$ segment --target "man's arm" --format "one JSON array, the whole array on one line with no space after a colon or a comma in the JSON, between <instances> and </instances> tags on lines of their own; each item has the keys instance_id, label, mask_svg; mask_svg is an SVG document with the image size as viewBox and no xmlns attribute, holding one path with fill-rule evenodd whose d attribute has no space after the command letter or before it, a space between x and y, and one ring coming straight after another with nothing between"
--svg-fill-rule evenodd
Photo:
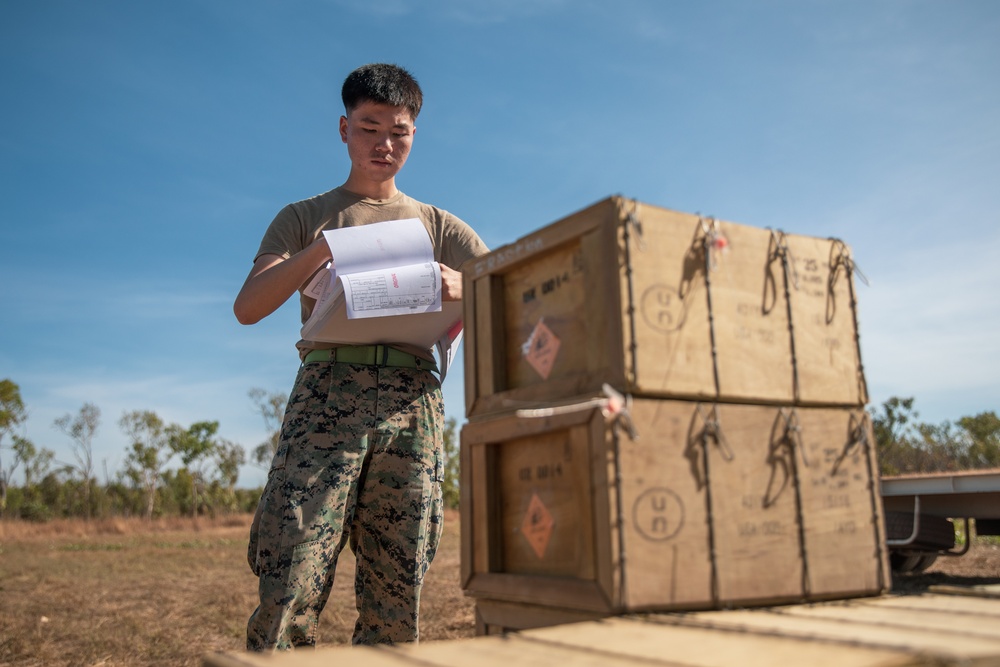
<instances>
[{"instance_id":1,"label":"man's arm","mask_svg":"<svg viewBox=\"0 0 1000 667\"><path fill-rule=\"evenodd\" d=\"M242 325L254 324L271 314L287 301L295 292L299 290L314 273L331 259L330 248L322 236L307 247L287 260L279 255L271 254L262 255L256 260L235 301L233 308L237 319Z\"/></svg>"}]
</instances>

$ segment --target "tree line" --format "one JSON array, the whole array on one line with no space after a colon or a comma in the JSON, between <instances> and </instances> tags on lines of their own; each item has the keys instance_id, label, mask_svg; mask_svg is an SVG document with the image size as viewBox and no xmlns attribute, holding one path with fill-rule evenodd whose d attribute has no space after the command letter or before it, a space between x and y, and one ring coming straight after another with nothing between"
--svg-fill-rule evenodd
<instances>
[{"instance_id":1,"label":"tree line","mask_svg":"<svg viewBox=\"0 0 1000 667\"><path fill-rule=\"evenodd\" d=\"M143 517L253 512L262 489L238 488L239 469L248 462L267 470L277 446L286 399L285 394L254 388L247 393L255 412L263 419L268 437L248 451L242 446L218 436L218 421L202 421L186 426L165 423L154 411L138 410L122 413L117 425L128 438L123 467L112 474L103 469L103 483L98 478L92 449L101 423L101 410L91 402L53 421L53 426L70 439L73 461L57 461L53 451L37 446L22 433L28 414L16 382L0 379L0 516L39 521L60 517L103 518L114 516L139 516ZM881 475L1000 468L1000 419L993 410L935 425L920 422L914 398L891 397L880 406L869 408ZM448 419L445 430L445 473L443 488L446 505L457 509L459 500L459 461L455 419ZM21 470L24 484L14 485L14 473Z\"/></svg>"},{"instance_id":2,"label":"tree line","mask_svg":"<svg viewBox=\"0 0 1000 667\"><path fill-rule=\"evenodd\" d=\"M881 475L894 475L912 473L947 472L1000 468L1000 420L995 411L985 411L974 415L962 417L955 422L945 421L939 424L920 422L914 398L891 397L878 408L870 410Z\"/></svg>"},{"instance_id":3,"label":"tree line","mask_svg":"<svg viewBox=\"0 0 1000 667\"><path fill-rule=\"evenodd\" d=\"M89 402L53 421L53 427L69 438L72 461L59 461L52 450L38 446L23 433L28 411L17 384L9 379L0 380L0 518L16 518L35 521L63 518L153 517L254 512L261 489L238 488L239 469L248 462L267 470L277 446L286 402L285 394L254 388L247 393L255 411L263 420L268 436L248 452L242 445L220 437L218 421L200 421L186 426L165 423L153 410L124 411L116 424L128 441L121 470L98 472L93 450L102 420L101 408ZM458 456L454 420L449 420L445 433L447 464L444 495L451 506L457 507ZM17 486L14 476L19 470L23 483Z\"/></svg>"}]
</instances>

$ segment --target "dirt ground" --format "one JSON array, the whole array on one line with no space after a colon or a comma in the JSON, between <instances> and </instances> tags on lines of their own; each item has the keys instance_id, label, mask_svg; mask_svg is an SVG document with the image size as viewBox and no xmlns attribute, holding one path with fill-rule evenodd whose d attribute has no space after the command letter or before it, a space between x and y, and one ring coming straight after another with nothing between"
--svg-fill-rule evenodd
<instances>
[{"instance_id":1,"label":"dirt ground","mask_svg":"<svg viewBox=\"0 0 1000 667\"><path fill-rule=\"evenodd\" d=\"M963 556L940 556L924 573L907 575L894 575L892 589L893 593L917 593L926 591L932 586L967 586L1000 584L1000 545L987 543L978 539Z\"/></svg>"}]
</instances>

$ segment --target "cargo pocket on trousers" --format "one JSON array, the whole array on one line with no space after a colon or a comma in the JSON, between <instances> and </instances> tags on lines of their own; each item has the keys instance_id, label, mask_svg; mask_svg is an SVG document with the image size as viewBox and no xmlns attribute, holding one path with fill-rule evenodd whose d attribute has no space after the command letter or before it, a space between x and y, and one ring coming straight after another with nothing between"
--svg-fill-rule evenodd
<instances>
[{"instance_id":1,"label":"cargo pocket on trousers","mask_svg":"<svg viewBox=\"0 0 1000 667\"><path fill-rule=\"evenodd\" d=\"M264 572L277 570L282 536L282 528L287 500L284 490L285 482L285 463L287 452L287 446L280 446L272 461L272 467L257 507L250 531L247 556L251 571L258 577Z\"/></svg>"},{"instance_id":2,"label":"cargo pocket on trousers","mask_svg":"<svg viewBox=\"0 0 1000 667\"><path fill-rule=\"evenodd\" d=\"M313 601L319 598L325 585L327 569L333 565L332 560L333 555L331 541L325 538L321 538L297 545L292 549L291 560L285 589L306 601Z\"/></svg>"}]
</instances>

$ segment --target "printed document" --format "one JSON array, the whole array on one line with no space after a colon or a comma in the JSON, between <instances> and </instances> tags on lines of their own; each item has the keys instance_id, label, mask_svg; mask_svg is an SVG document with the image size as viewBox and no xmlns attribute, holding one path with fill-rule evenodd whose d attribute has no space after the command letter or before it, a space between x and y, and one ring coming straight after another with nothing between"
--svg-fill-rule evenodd
<instances>
[{"instance_id":1,"label":"printed document","mask_svg":"<svg viewBox=\"0 0 1000 667\"><path fill-rule=\"evenodd\" d=\"M318 299L311 316L302 328L302 339L347 344L406 343L428 348L437 347L440 355L448 357L449 363L461 338L462 302L443 302L440 267L433 257L433 247L424 225L417 219L404 219L322 232L331 249L333 261L315 276L302 293Z\"/></svg>"}]
</instances>

